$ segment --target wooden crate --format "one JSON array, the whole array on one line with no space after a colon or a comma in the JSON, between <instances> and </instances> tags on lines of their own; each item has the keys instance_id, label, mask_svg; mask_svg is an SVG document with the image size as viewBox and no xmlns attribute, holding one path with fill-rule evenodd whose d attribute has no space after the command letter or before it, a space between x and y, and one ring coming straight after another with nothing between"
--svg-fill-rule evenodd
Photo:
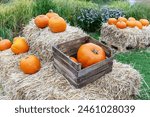
<instances>
[{"instance_id":1,"label":"wooden crate","mask_svg":"<svg viewBox=\"0 0 150 117\"><path fill-rule=\"evenodd\" d=\"M112 71L113 59L112 53L110 48L94 39L88 36L81 38L67 42L56 45L52 47L53 51L54 62L54 66L60 73L66 77L69 82L77 88L80 88L86 85L87 84L92 82L98 79L102 76ZM107 57L107 59L105 60L90 66L86 68L82 69L81 64L79 63L72 62L72 60L68 57L72 56L76 57L77 52L79 48L82 44L89 43L87 42L91 42L100 46L105 50Z\"/></svg>"}]
</instances>

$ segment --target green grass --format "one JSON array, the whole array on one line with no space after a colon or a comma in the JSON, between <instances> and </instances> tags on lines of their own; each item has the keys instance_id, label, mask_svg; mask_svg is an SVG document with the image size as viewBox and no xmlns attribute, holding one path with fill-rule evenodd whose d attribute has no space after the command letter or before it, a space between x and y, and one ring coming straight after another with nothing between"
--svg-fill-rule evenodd
<instances>
[{"instance_id":1,"label":"green grass","mask_svg":"<svg viewBox=\"0 0 150 117\"><path fill-rule=\"evenodd\" d=\"M125 53L121 53L117 55L116 54L116 59L121 62L124 63L132 65L133 67L141 73L143 77L145 82L143 82L143 84L141 88L140 96L136 99L150 99L150 87L149 89L150 85L150 49L146 49L148 50L137 50L136 52L136 50L129 52Z\"/></svg>"}]
</instances>

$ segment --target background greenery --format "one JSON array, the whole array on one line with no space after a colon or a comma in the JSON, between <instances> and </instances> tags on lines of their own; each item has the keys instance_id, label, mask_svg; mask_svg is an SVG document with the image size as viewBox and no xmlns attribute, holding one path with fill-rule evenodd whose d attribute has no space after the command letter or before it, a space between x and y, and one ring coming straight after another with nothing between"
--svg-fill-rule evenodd
<instances>
[{"instance_id":1,"label":"background greenery","mask_svg":"<svg viewBox=\"0 0 150 117\"><path fill-rule=\"evenodd\" d=\"M0 37L7 38L11 40L15 36L17 36L21 34L20 32L25 25L34 17L40 14L44 14L46 13L51 9L67 20L67 22L74 26L76 26L80 27L86 31L86 32L92 36L97 39L99 39L100 31L100 27L102 23L106 21L109 17L115 17L124 16L124 14L127 18L131 16L137 18L135 19L146 18L150 20L150 6L141 4L136 4L132 5L126 0L0 0ZM149 49L145 50L136 50L126 53L121 53L116 55L116 59L124 63L130 64L142 74L146 82L145 84L143 80L143 85L141 89L141 95L137 98L140 99L150 99L150 65L150 50ZM103 9L105 9L105 13L104 11ZM93 30L88 30L91 29Z\"/></svg>"}]
</instances>

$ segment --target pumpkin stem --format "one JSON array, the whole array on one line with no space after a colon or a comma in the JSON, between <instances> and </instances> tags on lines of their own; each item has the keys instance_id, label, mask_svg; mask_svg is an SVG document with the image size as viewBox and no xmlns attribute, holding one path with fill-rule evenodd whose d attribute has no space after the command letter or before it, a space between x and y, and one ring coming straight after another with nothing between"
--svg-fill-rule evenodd
<instances>
[{"instance_id":1,"label":"pumpkin stem","mask_svg":"<svg viewBox=\"0 0 150 117\"><path fill-rule=\"evenodd\" d=\"M98 54L98 51L94 49L91 51L95 54Z\"/></svg>"},{"instance_id":2,"label":"pumpkin stem","mask_svg":"<svg viewBox=\"0 0 150 117\"><path fill-rule=\"evenodd\" d=\"M53 10L51 9L48 11L51 13L53 13Z\"/></svg>"}]
</instances>

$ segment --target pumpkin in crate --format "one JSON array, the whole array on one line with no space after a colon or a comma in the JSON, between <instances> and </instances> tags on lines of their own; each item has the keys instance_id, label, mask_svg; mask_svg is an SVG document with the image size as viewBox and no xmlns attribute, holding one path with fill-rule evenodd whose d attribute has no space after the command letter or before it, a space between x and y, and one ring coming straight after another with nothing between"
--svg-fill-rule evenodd
<instances>
[{"instance_id":1,"label":"pumpkin in crate","mask_svg":"<svg viewBox=\"0 0 150 117\"><path fill-rule=\"evenodd\" d=\"M29 46L24 37L16 37L15 39L14 37L13 43L11 47L12 52L16 54L24 53L28 51L29 50Z\"/></svg>"},{"instance_id":2,"label":"pumpkin in crate","mask_svg":"<svg viewBox=\"0 0 150 117\"><path fill-rule=\"evenodd\" d=\"M10 48L12 44L10 40L6 39L2 40L0 42L0 51L2 51Z\"/></svg>"},{"instance_id":3,"label":"pumpkin in crate","mask_svg":"<svg viewBox=\"0 0 150 117\"><path fill-rule=\"evenodd\" d=\"M104 60L106 59L106 54L104 50L99 46L93 43L87 43L82 45L81 45L77 53L77 59L79 63L81 63L83 68L87 67L94 64Z\"/></svg>"},{"instance_id":4,"label":"pumpkin in crate","mask_svg":"<svg viewBox=\"0 0 150 117\"><path fill-rule=\"evenodd\" d=\"M36 17L34 21L37 27L40 28L44 28L48 26L49 18L45 15L40 15Z\"/></svg>"},{"instance_id":5,"label":"pumpkin in crate","mask_svg":"<svg viewBox=\"0 0 150 117\"><path fill-rule=\"evenodd\" d=\"M49 19L55 16L60 16L56 13L54 13L51 9L46 15Z\"/></svg>"},{"instance_id":6,"label":"pumpkin in crate","mask_svg":"<svg viewBox=\"0 0 150 117\"><path fill-rule=\"evenodd\" d=\"M48 25L51 31L55 33L62 32L64 32L66 30L67 24L65 20L61 17L56 16L49 19L49 24Z\"/></svg>"},{"instance_id":7,"label":"pumpkin in crate","mask_svg":"<svg viewBox=\"0 0 150 117\"><path fill-rule=\"evenodd\" d=\"M33 55L30 55L26 57L21 59L20 64L20 69L26 74L33 74L39 71L41 67L41 65L40 61L37 57Z\"/></svg>"}]
</instances>

